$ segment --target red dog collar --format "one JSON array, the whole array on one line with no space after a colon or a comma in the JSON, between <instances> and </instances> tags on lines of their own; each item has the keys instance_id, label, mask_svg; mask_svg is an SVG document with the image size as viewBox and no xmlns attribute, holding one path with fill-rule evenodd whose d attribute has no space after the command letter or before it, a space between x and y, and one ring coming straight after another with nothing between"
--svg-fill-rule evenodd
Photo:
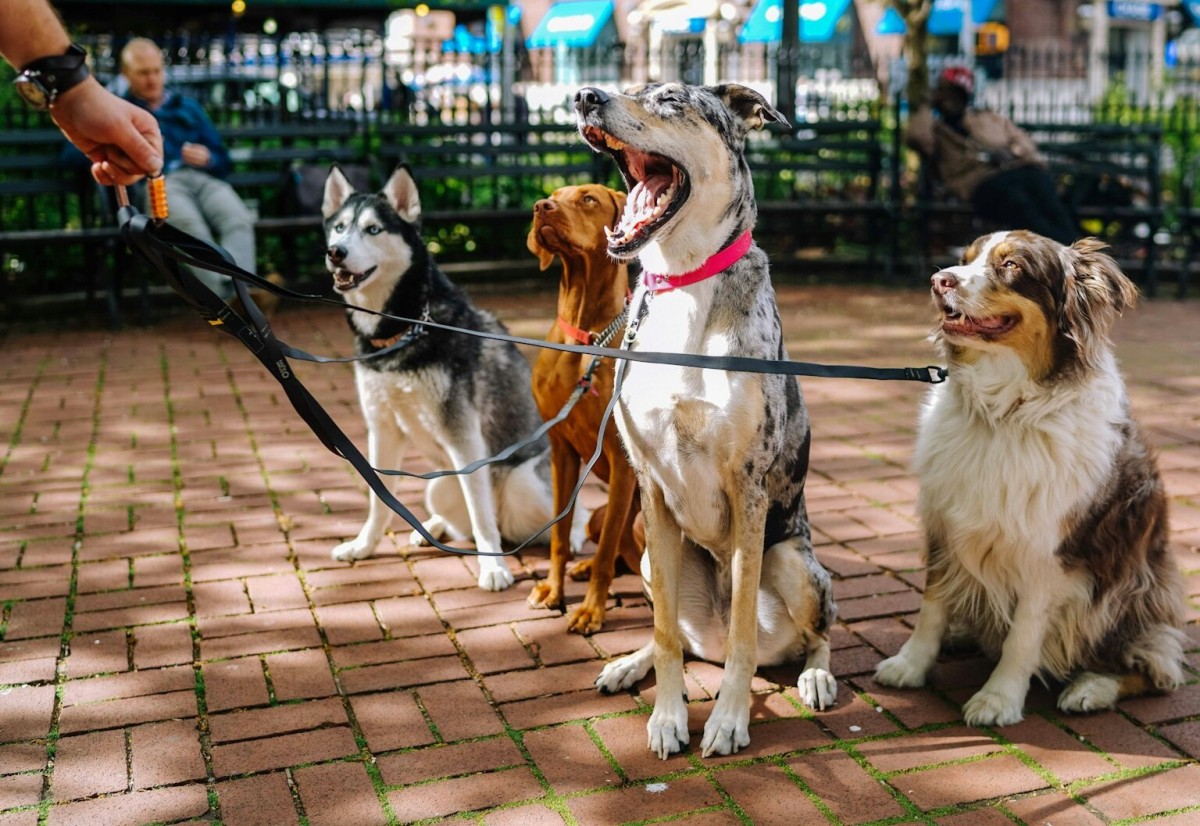
<instances>
[{"instance_id":1,"label":"red dog collar","mask_svg":"<svg viewBox=\"0 0 1200 826\"><path fill-rule=\"evenodd\" d=\"M693 284L720 273L727 269L739 260L747 252L753 241L751 231L748 229L731 244L708 259L699 267L689 272L679 275L666 275L643 272L642 283L652 292L665 291Z\"/></svg>"},{"instance_id":2,"label":"red dog collar","mask_svg":"<svg viewBox=\"0 0 1200 826\"><path fill-rule=\"evenodd\" d=\"M580 344L587 345L591 344L593 335L591 332L574 326L565 321L562 317L558 317L557 322L558 326L563 333Z\"/></svg>"}]
</instances>

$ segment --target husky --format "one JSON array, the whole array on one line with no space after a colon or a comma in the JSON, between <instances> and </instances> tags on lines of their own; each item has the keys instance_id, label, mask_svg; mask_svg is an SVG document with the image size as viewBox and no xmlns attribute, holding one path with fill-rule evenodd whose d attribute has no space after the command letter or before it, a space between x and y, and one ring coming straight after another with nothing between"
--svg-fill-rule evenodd
<instances>
[{"instance_id":1,"label":"husky","mask_svg":"<svg viewBox=\"0 0 1200 826\"><path fill-rule=\"evenodd\" d=\"M410 443L439 468L459 468L499 452L531 435L542 423L531 391L531 366L513 344L410 324L347 308L357 355L366 356L394 347L393 352L355 362L356 387L368 429L368 459L375 468L398 468ZM478 331L505 333L506 329L493 315L474 306L437 266L420 235L421 206L415 182L406 167L398 167L378 194L358 193L335 165L326 179L322 207L327 250L326 263L335 289L351 306ZM524 542L553 519L549 442L544 436L503 461L465 475L439 477L427 483L425 528L435 539L473 539L479 553L478 587L495 592L512 586L515 578L500 553L503 541ZM366 521L356 537L333 548L332 558L345 562L370 557L391 523L394 513L372 491ZM589 516L576 511L575 546L579 544ZM422 544L422 537L414 530L409 544Z\"/></svg>"},{"instance_id":2,"label":"husky","mask_svg":"<svg viewBox=\"0 0 1200 826\"><path fill-rule=\"evenodd\" d=\"M704 726L702 755L733 753L749 744L750 684L756 667L804 658L797 692L808 706L825 709L835 702L837 685L830 671L829 631L836 614L830 577L814 556L804 497L810 442L809 421L798 382L789 377L630 362L619 398L616 421L640 485L654 619L654 638L639 651L607 664L596 683L604 692L628 688L655 668L658 694L647 726L650 749L664 759L689 742L682 650L726 664L718 699ZM781 326L765 254L751 239L757 212L744 147L747 131L785 118L754 90L733 84L705 87L655 83L620 95L584 87L575 96L578 127L590 147L613 157L629 190L622 219L608 235L607 252L620 260L639 259L644 270L632 302L630 349L776 359L785 357Z\"/></svg>"}]
</instances>

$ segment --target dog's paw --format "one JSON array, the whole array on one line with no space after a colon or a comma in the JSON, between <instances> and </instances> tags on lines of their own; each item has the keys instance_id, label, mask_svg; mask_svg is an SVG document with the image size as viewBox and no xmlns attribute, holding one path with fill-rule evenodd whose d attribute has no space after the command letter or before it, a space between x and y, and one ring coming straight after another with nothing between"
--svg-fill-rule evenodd
<instances>
[{"instance_id":1,"label":"dog's paw","mask_svg":"<svg viewBox=\"0 0 1200 826\"><path fill-rule=\"evenodd\" d=\"M824 710L833 706L836 700L837 690L837 682L834 676L827 670L816 668L804 670L799 678L797 686L799 695L803 702L810 708Z\"/></svg>"},{"instance_id":2,"label":"dog's paw","mask_svg":"<svg viewBox=\"0 0 1200 826\"><path fill-rule=\"evenodd\" d=\"M970 698L963 707L963 718L968 725L977 727L986 726L1005 726L1020 722L1023 718L1023 698L1013 698L1002 693L990 690L985 687Z\"/></svg>"},{"instance_id":3,"label":"dog's paw","mask_svg":"<svg viewBox=\"0 0 1200 826\"><path fill-rule=\"evenodd\" d=\"M1060 710L1067 712L1080 713L1095 711L1114 707L1119 699L1119 681L1113 676L1086 672L1081 674L1065 688L1058 698L1057 704Z\"/></svg>"},{"instance_id":4,"label":"dog's paw","mask_svg":"<svg viewBox=\"0 0 1200 826\"><path fill-rule=\"evenodd\" d=\"M572 612L568 620L568 631L585 635L589 635L599 631L602 627L605 614L605 608L603 604L598 608L589 605L585 602Z\"/></svg>"},{"instance_id":5,"label":"dog's paw","mask_svg":"<svg viewBox=\"0 0 1200 826\"><path fill-rule=\"evenodd\" d=\"M714 755L727 755L732 754L749 745L750 739L748 728L749 722L749 704L743 704L737 709L724 709L719 700L705 725L701 746L702 756L707 757Z\"/></svg>"},{"instance_id":6,"label":"dog's paw","mask_svg":"<svg viewBox=\"0 0 1200 826\"><path fill-rule=\"evenodd\" d=\"M463 537L451 537L447 522L439 516L435 515L421 524L427 534L439 541L449 538L465 538ZM427 547L431 544L420 531L414 530L409 534L408 545L416 547Z\"/></svg>"},{"instance_id":7,"label":"dog's paw","mask_svg":"<svg viewBox=\"0 0 1200 826\"><path fill-rule=\"evenodd\" d=\"M907 658L900 654L884 660L876 667L875 680L881 684L887 686L907 688L924 686L926 673L924 669L918 667Z\"/></svg>"},{"instance_id":8,"label":"dog's paw","mask_svg":"<svg viewBox=\"0 0 1200 826\"><path fill-rule=\"evenodd\" d=\"M590 579L594 563L594 559L590 557L580 560L576 562L567 569L567 575L574 581L587 581Z\"/></svg>"},{"instance_id":9,"label":"dog's paw","mask_svg":"<svg viewBox=\"0 0 1200 826\"><path fill-rule=\"evenodd\" d=\"M331 555L334 560L348 562L368 558L373 555L376 543L368 543L359 536L354 539L340 544L333 548Z\"/></svg>"},{"instance_id":10,"label":"dog's paw","mask_svg":"<svg viewBox=\"0 0 1200 826\"><path fill-rule=\"evenodd\" d=\"M647 655L640 651L612 661L606 664L594 684L602 693L611 694L631 687L645 677L652 665L652 655Z\"/></svg>"},{"instance_id":11,"label":"dog's paw","mask_svg":"<svg viewBox=\"0 0 1200 826\"><path fill-rule=\"evenodd\" d=\"M543 581L534 584L527 600L528 607L534 608L557 609L562 607L563 597L561 590L553 588L549 582Z\"/></svg>"},{"instance_id":12,"label":"dog's paw","mask_svg":"<svg viewBox=\"0 0 1200 826\"><path fill-rule=\"evenodd\" d=\"M516 581L516 577L512 576L512 572L507 565L492 557L483 556L479 558L479 586L486 591L503 591ZM493 564L485 564L490 560Z\"/></svg>"},{"instance_id":13,"label":"dog's paw","mask_svg":"<svg viewBox=\"0 0 1200 826\"><path fill-rule=\"evenodd\" d=\"M678 753L688 744L690 737L687 728L687 708L685 703L670 703L671 709L662 709L663 703L657 703L647 725L649 749L664 761L672 754Z\"/></svg>"}]
</instances>

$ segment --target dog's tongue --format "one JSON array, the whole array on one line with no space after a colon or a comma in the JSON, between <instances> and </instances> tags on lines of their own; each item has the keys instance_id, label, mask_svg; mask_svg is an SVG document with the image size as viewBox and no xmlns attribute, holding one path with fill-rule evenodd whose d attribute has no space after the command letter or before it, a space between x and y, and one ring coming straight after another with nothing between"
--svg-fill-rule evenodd
<instances>
[{"instance_id":1,"label":"dog's tongue","mask_svg":"<svg viewBox=\"0 0 1200 826\"><path fill-rule=\"evenodd\" d=\"M969 334L974 333L984 334L1004 331L1011 323L1011 318L1002 315L993 317L977 318L964 315L960 315L946 320L945 325L948 330Z\"/></svg>"},{"instance_id":2,"label":"dog's tongue","mask_svg":"<svg viewBox=\"0 0 1200 826\"><path fill-rule=\"evenodd\" d=\"M609 233L610 239L628 241L643 227L662 215L675 193L675 179L673 174L656 174L648 176L636 184L629 194L621 221L614 232Z\"/></svg>"}]
</instances>

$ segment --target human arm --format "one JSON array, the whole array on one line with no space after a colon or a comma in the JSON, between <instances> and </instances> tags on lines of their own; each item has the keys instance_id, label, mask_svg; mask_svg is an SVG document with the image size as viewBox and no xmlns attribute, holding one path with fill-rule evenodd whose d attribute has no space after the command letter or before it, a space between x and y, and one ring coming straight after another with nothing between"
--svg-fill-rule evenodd
<instances>
[{"instance_id":1,"label":"human arm","mask_svg":"<svg viewBox=\"0 0 1200 826\"><path fill-rule=\"evenodd\" d=\"M64 54L71 41L55 10L44 0L3 0L0 4L0 53L9 63L18 68L42 56Z\"/></svg>"},{"instance_id":2,"label":"human arm","mask_svg":"<svg viewBox=\"0 0 1200 826\"><path fill-rule=\"evenodd\" d=\"M1006 127L1006 133L1008 137L1008 148L1014 157L1026 162L1044 163L1044 162L1036 143L1026 131L1017 126L1010 120L1005 119Z\"/></svg>"},{"instance_id":3,"label":"human arm","mask_svg":"<svg viewBox=\"0 0 1200 826\"><path fill-rule=\"evenodd\" d=\"M191 110L187 119L193 126L194 131L189 140L183 144L181 152L182 160L187 164L203 170L217 177L225 178L232 169L232 161L228 151L214 125L198 102L188 99L182 99L179 104Z\"/></svg>"},{"instance_id":4,"label":"human arm","mask_svg":"<svg viewBox=\"0 0 1200 826\"><path fill-rule=\"evenodd\" d=\"M906 133L906 144L927 157L932 157L935 151L934 121L931 107L927 104L922 104L910 116Z\"/></svg>"},{"instance_id":5,"label":"human arm","mask_svg":"<svg viewBox=\"0 0 1200 826\"><path fill-rule=\"evenodd\" d=\"M92 160L92 174L100 184L130 184L146 174L159 171L162 166L162 143L157 122L151 114L115 96L90 77L61 93L54 101L50 111L51 117L67 138ZM44 0L0 0L0 55L15 67L20 68L37 59L65 53L71 41L53 8Z\"/></svg>"}]
</instances>

